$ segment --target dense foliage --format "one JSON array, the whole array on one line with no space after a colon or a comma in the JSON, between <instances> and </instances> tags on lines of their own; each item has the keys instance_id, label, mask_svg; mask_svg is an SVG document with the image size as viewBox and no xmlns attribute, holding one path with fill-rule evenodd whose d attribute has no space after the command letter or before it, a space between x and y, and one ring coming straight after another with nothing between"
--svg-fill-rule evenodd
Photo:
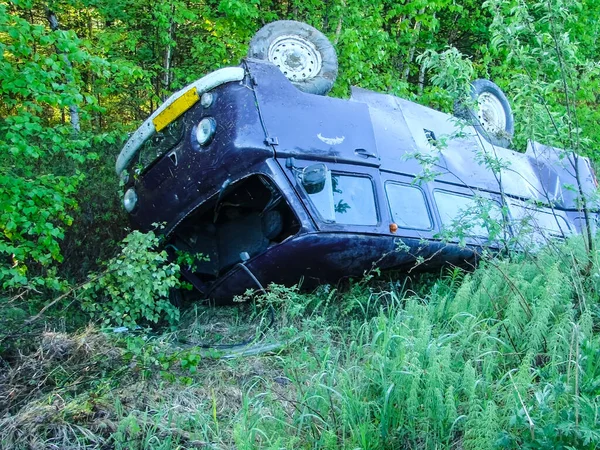
<instances>
[{"instance_id":1,"label":"dense foliage","mask_svg":"<svg viewBox=\"0 0 600 450\"><path fill-rule=\"evenodd\" d=\"M336 47L341 69L332 95L346 97L351 85L392 93L450 112L472 78L491 78L507 92L516 114L515 150L523 151L528 138L562 147L566 159L576 152L600 162L598 125L600 4L594 0L326 0L207 0L158 2L101 0L0 0L0 260L0 387L0 448L174 448L178 446L305 448L595 448L600 446L600 369L598 256L592 233L560 245L553 243L540 253L491 258L471 274L455 271L402 288L403 278L361 281L340 292L327 285L311 295L274 286L244 313L264 322L263 306L276 308L280 328L257 333L256 339L271 340L265 348L290 349L282 355L235 362L206 360L220 355L181 345L181 336L203 333L222 340L235 335L243 321L240 310L223 318L210 309L193 309L175 335L110 337L93 328L81 329L89 320L104 325L176 324L181 316L169 300L169 291L180 286L178 263L170 262L154 234L128 233L113 163L127 132L136 128L169 94L213 69L239 63L253 34L265 23L283 18L304 21L323 31ZM496 227L485 207L473 213L490 229ZM493 171L500 161L481 160Z\"/></svg>"},{"instance_id":2,"label":"dense foliage","mask_svg":"<svg viewBox=\"0 0 600 450\"><path fill-rule=\"evenodd\" d=\"M104 234L109 222L123 221L116 196L117 182L110 169L125 131L133 129L169 93L213 69L238 62L245 53L250 36L267 21L287 18L305 21L324 31L335 45L340 60L340 74L332 95L347 95L350 84L401 95L451 111L456 92L438 76L439 65L447 68L445 79L463 83L474 77L492 77L514 100L517 127L516 146L523 149L528 137L594 156L598 142L596 97L598 69L594 59L599 24L593 18L599 7L591 0L579 2L506 0L414 1L409 2L340 0L321 2L270 2L234 0L160 3L74 0L47 3L30 0L0 2L0 98L1 192L0 251L9 264L0 268L0 281L4 288L29 289L47 287L54 290L64 288L66 277L83 279L86 274L73 268L94 269L94 259L78 252L78 241L85 238L93 256L109 256L97 249L102 241L123 237L119 232ZM78 227L87 220L85 227L100 231L104 239L90 238ZM85 263L64 261L66 247ZM74 221L75 227L64 237Z\"/></svg>"},{"instance_id":3,"label":"dense foliage","mask_svg":"<svg viewBox=\"0 0 600 450\"><path fill-rule=\"evenodd\" d=\"M170 290L179 288L181 284L178 278L179 266L174 262L170 262L166 249L158 252L159 240L153 232L145 233L134 231L123 239L123 247L119 255L109 261L104 271L84 286L81 295L83 309L93 318L101 321L108 325L113 324L134 328L139 323L144 320L156 323L164 316L170 324L175 325L179 318L179 311L169 300Z\"/></svg>"}]
</instances>

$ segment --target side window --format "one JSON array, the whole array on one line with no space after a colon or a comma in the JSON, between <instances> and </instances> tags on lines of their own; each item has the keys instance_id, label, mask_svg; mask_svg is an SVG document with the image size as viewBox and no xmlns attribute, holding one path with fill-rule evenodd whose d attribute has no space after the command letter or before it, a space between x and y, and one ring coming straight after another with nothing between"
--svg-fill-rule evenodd
<instances>
[{"instance_id":1,"label":"side window","mask_svg":"<svg viewBox=\"0 0 600 450\"><path fill-rule=\"evenodd\" d=\"M432 228L432 223L424 194L420 188L413 186L389 182L385 186L387 196L392 215L393 220L399 227L417 229L427 230Z\"/></svg>"},{"instance_id":2,"label":"side window","mask_svg":"<svg viewBox=\"0 0 600 450\"><path fill-rule=\"evenodd\" d=\"M352 225L376 225L378 221L373 185L371 179L366 177L334 173L328 172L324 188L319 192L307 195L323 220L328 222Z\"/></svg>"},{"instance_id":3,"label":"side window","mask_svg":"<svg viewBox=\"0 0 600 450\"><path fill-rule=\"evenodd\" d=\"M486 237L490 234L490 225L500 223L502 223L502 213L497 203L488 199L477 198L436 190L434 196L443 226L448 230L469 236Z\"/></svg>"},{"instance_id":4,"label":"side window","mask_svg":"<svg viewBox=\"0 0 600 450\"><path fill-rule=\"evenodd\" d=\"M332 174L332 183L335 217L335 221L339 223L358 225L376 225L378 222L372 181L368 178L362 177Z\"/></svg>"},{"instance_id":5,"label":"side window","mask_svg":"<svg viewBox=\"0 0 600 450\"><path fill-rule=\"evenodd\" d=\"M332 184L332 179L331 172L327 170L327 178L324 187L321 191L314 193L308 195L313 205L314 205L322 219L327 222L335 222L335 214Z\"/></svg>"},{"instance_id":6,"label":"side window","mask_svg":"<svg viewBox=\"0 0 600 450\"><path fill-rule=\"evenodd\" d=\"M536 209L524 207L511 202L510 209L513 218L518 222L514 224L518 232L525 231L529 228L536 230L540 230L548 232L554 235L562 236L570 233L570 229L566 220L560 215Z\"/></svg>"}]
</instances>

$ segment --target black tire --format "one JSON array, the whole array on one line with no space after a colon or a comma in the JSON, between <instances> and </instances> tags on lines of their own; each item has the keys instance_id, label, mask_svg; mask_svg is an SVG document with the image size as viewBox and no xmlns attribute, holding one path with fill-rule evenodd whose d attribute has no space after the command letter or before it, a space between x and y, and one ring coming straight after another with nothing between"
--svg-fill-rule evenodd
<instances>
[{"instance_id":1,"label":"black tire","mask_svg":"<svg viewBox=\"0 0 600 450\"><path fill-rule=\"evenodd\" d=\"M477 79L471 83L471 105L466 105L460 104L455 105L455 115L466 120L473 125L477 132L492 145L506 148L510 146L514 132L514 117L508 99L501 89L494 83L485 79ZM498 120L496 124L491 124L492 120L486 120L486 116L495 114L489 109L484 107L481 102L490 102L486 98L502 109L490 107L495 110ZM477 105L480 107L473 107Z\"/></svg>"},{"instance_id":2,"label":"black tire","mask_svg":"<svg viewBox=\"0 0 600 450\"><path fill-rule=\"evenodd\" d=\"M304 92L320 95L325 95L330 91L336 79L338 71L337 55L333 46L324 34L308 24L295 21L284 20L270 23L261 28L250 41L248 53L248 57L271 62L278 66L290 81L299 89Z\"/></svg>"}]
</instances>

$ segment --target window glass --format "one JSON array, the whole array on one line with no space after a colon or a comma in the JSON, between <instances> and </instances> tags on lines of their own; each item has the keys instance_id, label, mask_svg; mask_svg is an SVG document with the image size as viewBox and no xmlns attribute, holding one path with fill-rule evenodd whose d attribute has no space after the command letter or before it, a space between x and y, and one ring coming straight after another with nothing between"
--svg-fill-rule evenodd
<instances>
[{"instance_id":1,"label":"window glass","mask_svg":"<svg viewBox=\"0 0 600 450\"><path fill-rule=\"evenodd\" d=\"M570 230L566 221L562 216L553 214L549 212L539 210L531 208L526 208L519 205L511 204L510 210L513 217L517 222L516 226L518 231L522 230L525 227L530 227L536 230L543 230L558 235L568 234Z\"/></svg>"},{"instance_id":2,"label":"window glass","mask_svg":"<svg viewBox=\"0 0 600 450\"><path fill-rule=\"evenodd\" d=\"M428 210L425 198L422 190L414 186L405 185L396 183L386 183L386 191L392 215L393 220L399 227L408 228L422 229L426 230L432 227L431 219Z\"/></svg>"},{"instance_id":3,"label":"window glass","mask_svg":"<svg viewBox=\"0 0 600 450\"><path fill-rule=\"evenodd\" d=\"M309 197L315 206L323 220L330 222L335 222L335 213L331 172L328 170L325 186L319 193L309 194Z\"/></svg>"},{"instance_id":4,"label":"window glass","mask_svg":"<svg viewBox=\"0 0 600 450\"><path fill-rule=\"evenodd\" d=\"M314 194L309 194L309 197L320 214L322 219L329 222L354 225L374 225L378 223L373 186L371 180L366 177L343 175L328 172L326 183L322 191Z\"/></svg>"},{"instance_id":5,"label":"window glass","mask_svg":"<svg viewBox=\"0 0 600 450\"><path fill-rule=\"evenodd\" d=\"M183 124L183 115L162 130L156 133L145 142L140 149L138 163L144 168L148 167L153 162L162 156L176 145L182 137L184 129Z\"/></svg>"},{"instance_id":6,"label":"window glass","mask_svg":"<svg viewBox=\"0 0 600 450\"><path fill-rule=\"evenodd\" d=\"M471 197L435 190L434 195L442 223L445 228L470 236L487 237L489 234L489 224L485 221L498 222L502 222L502 213L498 204L488 199Z\"/></svg>"},{"instance_id":7,"label":"window glass","mask_svg":"<svg viewBox=\"0 0 600 450\"><path fill-rule=\"evenodd\" d=\"M345 176L332 174L332 184L334 203L335 217L335 221L340 223L362 225L376 225L378 221L376 212L374 194L371 179L363 177Z\"/></svg>"}]
</instances>

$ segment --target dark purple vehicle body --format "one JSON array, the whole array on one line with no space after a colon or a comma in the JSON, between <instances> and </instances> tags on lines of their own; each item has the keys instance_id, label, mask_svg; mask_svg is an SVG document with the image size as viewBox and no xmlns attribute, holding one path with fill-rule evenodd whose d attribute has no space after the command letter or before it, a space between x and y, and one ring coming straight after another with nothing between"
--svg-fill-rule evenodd
<instances>
[{"instance_id":1,"label":"dark purple vehicle body","mask_svg":"<svg viewBox=\"0 0 600 450\"><path fill-rule=\"evenodd\" d=\"M213 299L228 299L258 285L251 274L264 286L272 282L290 285L302 282L304 286L334 281L347 276L359 276L371 268L435 267L445 263L462 264L473 259L483 246L499 247L478 224L459 239L441 239L442 230L468 219L458 213L483 197L509 218L511 224L505 232L512 233L527 213L535 224L532 240L581 232L585 216L576 203L577 192L563 187L567 184L575 185L576 169L588 194L597 188L587 159L558 157L559 150L532 143L525 155L489 145L471 126L460 126L452 116L388 95L354 88L350 101L309 94L297 90L273 64L248 59L241 64L245 74L240 81L227 82L210 90L212 102L197 102L177 119L177 130L169 138L172 142L147 164L141 162L144 147L126 164L124 175L126 187L136 195L130 215L135 226L143 230L153 229L155 223L164 223L169 248L209 257L183 272L194 286ZM321 191L309 193L302 182L303 169L322 163L327 167L327 179ZM201 145L196 138L201 119L211 117L215 126L210 142ZM424 172L423 159L407 156L414 153L434 157L434 175L420 183L415 181ZM506 163L499 176L477 160L486 154Z\"/></svg>"}]
</instances>

